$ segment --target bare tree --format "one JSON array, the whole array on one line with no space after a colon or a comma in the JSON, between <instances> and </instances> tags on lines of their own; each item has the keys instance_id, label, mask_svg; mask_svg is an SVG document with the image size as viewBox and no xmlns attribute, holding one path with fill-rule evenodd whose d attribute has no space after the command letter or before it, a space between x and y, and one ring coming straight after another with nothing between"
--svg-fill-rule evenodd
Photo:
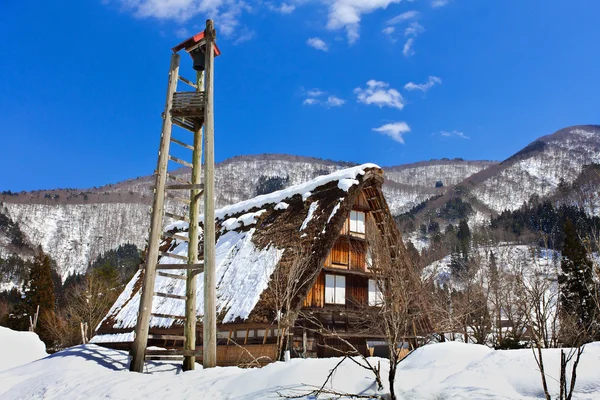
<instances>
[{"instance_id":1,"label":"bare tree","mask_svg":"<svg viewBox=\"0 0 600 400\"><path fill-rule=\"evenodd\" d=\"M394 386L398 366L403 357L400 351L408 337L416 338L416 325L422 326L425 320L423 302L423 294L426 290L421 278L420 271L412 264L405 248L400 238L384 228L378 229L373 220L369 218L367 229L367 252L366 263L372 284L376 287L370 289L368 305L369 311L364 313L365 319L364 323L373 331L383 333L389 349L389 369L388 380L391 400L397 399Z\"/></svg>"},{"instance_id":2,"label":"bare tree","mask_svg":"<svg viewBox=\"0 0 600 400\"><path fill-rule=\"evenodd\" d=\"M277 359L282 360L291 347L291 338L296 320L298 315L300 292L306 290L306 286L313 282L315 277L319 271L317 268L310 268L309 261L309 257L305 255L301 248L295 248L288 251L288 257L287 262L281 262L279 266L273 274L271 281L271 287L276 313L276 319L278 327L278 342Z\"/></svg>"},{"instance_id":3,"label":"bare tree","mask_svg":"<svg viewBox=\"0 0 600 400\"><path fill-rule=\"evenodd\" d=\"M120 293L119 288L113 286L112 282L103 278L93 271L88 273L83 284L73 287L66 295L66 302L64 307L55 313L47 313L45 316L50 334L58 348L68 347L85 342L85 338L90 337L92 333L87 329L93 329L98 326ZM88 328L82 332L82 325Z\"/></svg>"}]
</instances>

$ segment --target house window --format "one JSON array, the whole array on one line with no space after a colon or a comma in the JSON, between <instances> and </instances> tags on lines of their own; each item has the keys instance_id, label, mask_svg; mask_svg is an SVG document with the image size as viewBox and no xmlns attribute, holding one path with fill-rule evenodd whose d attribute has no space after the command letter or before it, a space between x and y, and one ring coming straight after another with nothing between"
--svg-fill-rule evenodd
<instances>
[{"instance_id":1,"label":"house window","mask_svg":"<svg viewBox=\"0 0 600 400\"><path fill-rule=\"evenodd\" d=\"M383 296L377 282L373 279L369 279L368 284L368 302L369 306L379 306L383 305Z\"/></svg>"},{"instance_id":2,"label":"house window","mask_svg":"<svg viewBox=\"0 0 600 400\"><path fill-rule=\"evenodd\" d=\"M346 300L346 280L345 276L325 274L325 303L332 304L345 304Z\"/></svg>"},{"instance_id":3,"label":"house window","mask_svg":"<svg viewBox=\"0 0 600 400\"><path fill-rule=\"evenodd\" d=\"M355 233L359 233L364 234L365 232L365 213L360 211L351 211L350 214L350 232Z\"/></svg>"}]
</instances>

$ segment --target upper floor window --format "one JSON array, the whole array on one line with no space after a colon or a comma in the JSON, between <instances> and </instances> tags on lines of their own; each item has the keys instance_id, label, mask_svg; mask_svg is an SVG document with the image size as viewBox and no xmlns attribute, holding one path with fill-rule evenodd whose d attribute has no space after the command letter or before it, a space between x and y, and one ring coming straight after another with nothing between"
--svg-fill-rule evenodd
<instances>
[{"instance_id":1,"label":"upper floor window","mask_svg":"<svg viewBox=\"0 0 600 400\"><path fill-rule=\"evenodd\" d=\"M350 212L350 224L349 228L350 232L364 234L365 232L365 213L360 211L354 211L354 210Z\"/></svg>"},{"instance_id":2,"label":"upper floor window","mask_svg":"<svg viewBox=\"0 0 600 400\"><path fill-rule=\"evenodd\" d=\"M345 291L346 293L346 280L345 276L335 275L325 274L325 303L330 304L340 304L344 305L346 302Z\"/></svg>"}]
</instances>

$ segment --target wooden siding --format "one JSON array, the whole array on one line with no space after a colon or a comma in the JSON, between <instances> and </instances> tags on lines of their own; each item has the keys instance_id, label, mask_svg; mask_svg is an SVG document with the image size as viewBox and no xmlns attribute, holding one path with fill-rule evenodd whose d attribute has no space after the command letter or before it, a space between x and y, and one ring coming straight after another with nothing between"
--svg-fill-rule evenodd
<instances>
[{"instance_id":1,"label":"wooden siding","mask_svg":"<svg viewBox=\"0 0 600 400\"><path fill-rule=\"evenodd\" d=\"M243 345L243 347L232 345L221 345L217 346L217 366L243 366L248 364L261 357L268 357L268 359L264 358L259 360L261 365L267 365L270 361L275 361L277 350L277 343L271 344Z\"/></svg>"},{"instance_id":2,"label":"wooden siding","mask_svg":"<svg viewBox=\"0 0 600 400\"><path fill-rule=\"evenodd\" d=\"M354 204L354 209L366 210L370 209L364 192L362 191L361 191L356 200Z\"/></svg>"},{"instance_id":3,"label":"wooden siding","mask_svg":"<svg viewBox=\"0 0 600 400\"><path fill-rule=\"evenodd\" d=\"M304 300L303 307L324 307L325 281L325 273L321 272L318 276L316 281L314 285L308 293Z\"/></svg>"}]
</instances>

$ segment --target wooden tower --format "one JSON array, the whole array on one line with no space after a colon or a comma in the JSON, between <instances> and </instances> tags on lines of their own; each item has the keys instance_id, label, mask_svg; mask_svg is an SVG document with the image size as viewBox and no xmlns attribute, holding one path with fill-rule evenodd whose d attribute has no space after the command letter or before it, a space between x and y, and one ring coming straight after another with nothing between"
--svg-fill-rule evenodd
<instances>
[{"instance_id":1,"label":"wooden tower","mask_svg":"<svg viewBox=\"0 0 600 400\"><path fill-rule=\"evenodd\" d=\"M205 30L174 47L171 59L167 91L158 158L147 253L140 303L134 341L131 351L130 371L143 372L145 359L154 357L179 355L183 357L183 370L194 369L196 355L202 355L204 367L214 367L216 363L216 299L215 276L215 223L204 223L204 246L203 259L199 259L199 240L198 235L200 198L204 199L204 221L214 221L214 122L213 107L214 57L221 53L215 43L216 33L212 19L207 21ZM188 242L188 257L160 251L160 244L164 237L163 229L165 217L190 223L188 237L174 235L176 239ZM203 351L196 350L196 277L204 271ZM150 321L152 317L167 318L184 321L184 337L150 333ZM185 302L185 315L169 315L152 313L152 305L154 297L163 297ZM186 296L154 292L156 274L167 279L186 279ZM179 76L180 50L188 52L192 58L197 76L194 82ZM170 339L183 341L184 349L147 350L148 339ZM189 216L179 215L165 211L165 196L189 205ZM191 180L187 181L168 173L168 162L174 162L191 168ZM191 163L170 155L171 142L192 152ZM193 133L193 143L189 144L172 136L173 125ZM184 261L184 263L158 263L159 256ZM179 81L195 89L194 91L177 91ZM204 183L201 183L203 146L204 150ZM176 195L187 192L188 196Z\"/></svg>"}]
</instances>

